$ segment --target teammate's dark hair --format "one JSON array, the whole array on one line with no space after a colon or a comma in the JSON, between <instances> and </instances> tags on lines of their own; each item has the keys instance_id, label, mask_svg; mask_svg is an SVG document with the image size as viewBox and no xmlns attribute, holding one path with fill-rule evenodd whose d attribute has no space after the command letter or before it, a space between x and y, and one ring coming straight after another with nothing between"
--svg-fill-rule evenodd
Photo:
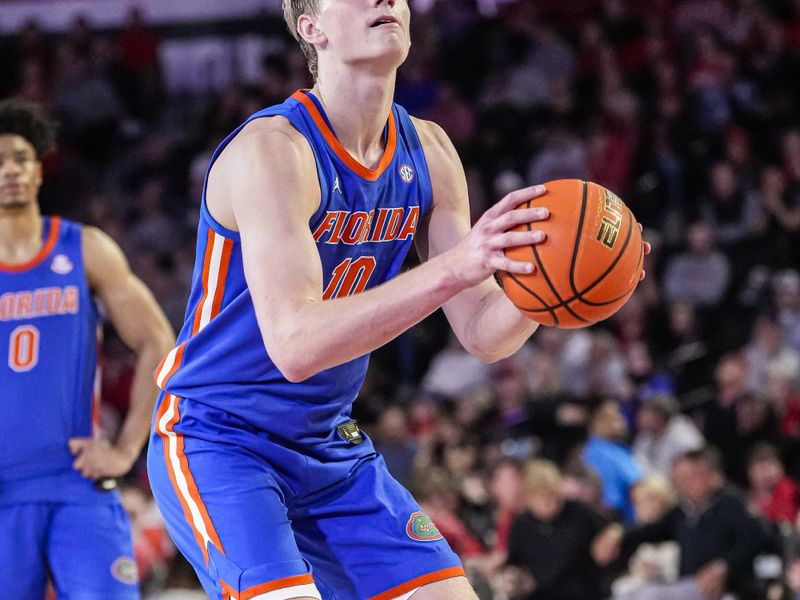
<instances>
[{"instance_id":1,"label":"teammate's dark hair","mask_svg":"<svg viewBox=\"0 0 800 600\"><path fill-rule=\"evenodd\" d=\"M38 105L17 99L0 101L0 135L18 135L26 139L34 148L38 159L43 157L54 148L56 136L56 123L45 115L43 111Z\"/></svg>"}]
</instances>

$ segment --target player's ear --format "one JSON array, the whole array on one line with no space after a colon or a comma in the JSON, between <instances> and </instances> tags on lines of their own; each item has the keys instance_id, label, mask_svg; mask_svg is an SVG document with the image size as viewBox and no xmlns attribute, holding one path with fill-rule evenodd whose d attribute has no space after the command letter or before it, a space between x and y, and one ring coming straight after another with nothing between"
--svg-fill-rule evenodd
<instances>
[{"instance_id":1,"label":"player's ear","mask_svg":"<svg viewBox=\"0 0 800 600\"><path fill-rule=\"evenodd\" d=\"M297 32L300 37L307 42L313 45L320 45L327 42L327 37L319 27L316 18L306 14L303 14L299 16L297 24Z\"/></svg>"}]
</instances>

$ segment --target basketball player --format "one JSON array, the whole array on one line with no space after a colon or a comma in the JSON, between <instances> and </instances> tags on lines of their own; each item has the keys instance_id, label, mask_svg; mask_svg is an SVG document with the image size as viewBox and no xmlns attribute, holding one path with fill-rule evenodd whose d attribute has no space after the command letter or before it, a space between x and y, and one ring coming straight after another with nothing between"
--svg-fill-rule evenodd
<instances>
[{"instance_id":1,"label":"basketball player","mask_svg":"<svg viewBox=\"0 0 800 600\"><path fill-rule=\"evenodd\" d=\"M55 138L52 124L33 106L12 100L0 102L0 587L3 597L15 600L42 600L49 576L60 599L134 599L139 597L136 566L132 559L130 528L116 492L99 490L96 481L121 476L129 470L145 443L156 392L149 377L174 338L169 325L148 290L130 271L119 246L99 230L55 217L41 217L37 201L43 175L41 159ZM95 376L97 368L97 329L99 321L96 295L122 338L138 355L129 410L115 445L95 437Z\"/></svg>"},{"instance_id":2,"label":"basketball player","mask_svg":"<svg viewBox=\"0 0 800 600\"><path fill-rule=\"evenodd\" d=\"M439 600L475 598L458 558L408 492L390 477L382 459L349 414L365 375L369 354L442 306L463 347L488 362L515 353L537 326L519 313L491 278L497 269L530 274L534 265L506 260L504 247L542 242L543 232L506 233L512 226L548 218L544 209L512 210L545 191L539 186L517 191L500 201L470 229L466 179L453 145L438 126L414 119L392 101L397 69L410 51L408 0L285 0L286 21L307 54L317 85L254 115L224 140L211 159L201 205L196 270L180 344L165 357L155 376L160 389L148 461L153 491L174 540L195 568L207 593L214 599ZM414 239L423 264L401 275L399 271Z\"/></svg>"}]
</instances>

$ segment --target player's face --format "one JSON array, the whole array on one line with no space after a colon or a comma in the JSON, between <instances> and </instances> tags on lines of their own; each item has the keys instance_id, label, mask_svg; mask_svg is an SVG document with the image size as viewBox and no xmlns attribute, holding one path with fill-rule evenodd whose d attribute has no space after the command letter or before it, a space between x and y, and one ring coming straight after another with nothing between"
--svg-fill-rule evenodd
<instances>
[{"instance_id":1,"label":"player's face","mask_svg":"<svg viewBox=\"0 0 800 600\"><path fill-rule=\"evenodd\" d=\"M12 210L22 208L36 201L42 181L42 166L32 145L24 137L14 134L1 134L0 139L0 211Z\"/></svg>"},{"instance_id":2,"label":"player's face","mask_svg":"<svg viewBox=\"0 0 800 600\"><path fill-rule=\"evenodd\" d=\"M371 65L379 64L388 68L397 68L407 57L410 47L410 12L408 0L322 0L319 7L318 26L327 39L327 49L335 51L337 56L344 62L352 64L360 62Z\"/></svg>"}]
</instances>

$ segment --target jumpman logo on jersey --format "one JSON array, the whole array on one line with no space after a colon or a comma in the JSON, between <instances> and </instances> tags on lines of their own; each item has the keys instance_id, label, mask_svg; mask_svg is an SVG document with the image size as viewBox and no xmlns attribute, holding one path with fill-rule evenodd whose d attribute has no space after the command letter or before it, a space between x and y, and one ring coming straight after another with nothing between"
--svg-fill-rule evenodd
<instances>
[{"instance_id":1,"label":"jumpman logo on jersey","mask_svg":"<svg viewBox=\"0 0 800 600\"><path fill-rule=\"evenodd\" d=\"M338 191L340 194L344 194L343 193L340 182L339 176L337 175L334 182L333 191L334 192Z\"/></svg>"}]
</instances>

